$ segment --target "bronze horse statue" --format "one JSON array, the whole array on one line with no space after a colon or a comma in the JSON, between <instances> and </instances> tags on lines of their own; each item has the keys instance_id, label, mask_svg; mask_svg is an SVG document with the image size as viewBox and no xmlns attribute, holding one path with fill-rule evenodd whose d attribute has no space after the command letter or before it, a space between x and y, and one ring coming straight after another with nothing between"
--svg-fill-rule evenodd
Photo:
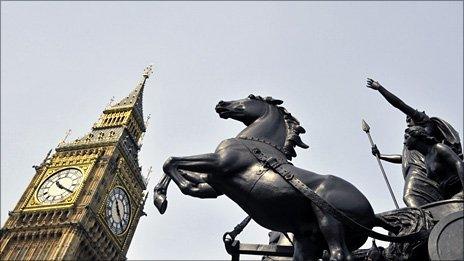
<instances>
[{"instance_id":1,"label":"bronze horse statue","mask_svg":"<svg viewBox=\"0 0 464 261\"><path fill-rule=\"evenodd\" d=\"M290 232L294 234L294 260L316 260L321 257L324 249L329 249L330 260L352 260L351 251L360 247L367 240L367 235L341 222L312 202L288 183L283 177L264 164L254 155L252 150L258 150L265 154L273 156L276 161L286 165L285 168L320 197L342 213L370 230L378 221L369 202L357 188L348 182L336 176L319 174L293 166L288 160L296 156L294 147L309 148L301 140L299 135L306 132L296 119L281 106L282 100L251 95L247 98L234 101L220 101L215 108L220 117L225 119L230 118L244 123L247 127L235 137L221 142L214 153L183 157L170 157L163 166L165 174L160 182L155 188L155 204L163 214L167 206L166 191L171 178L184 194L200 198L215 198L224 194L233 200L259 224L267 229L283 232Z\"/></svg>"}]
</instances>

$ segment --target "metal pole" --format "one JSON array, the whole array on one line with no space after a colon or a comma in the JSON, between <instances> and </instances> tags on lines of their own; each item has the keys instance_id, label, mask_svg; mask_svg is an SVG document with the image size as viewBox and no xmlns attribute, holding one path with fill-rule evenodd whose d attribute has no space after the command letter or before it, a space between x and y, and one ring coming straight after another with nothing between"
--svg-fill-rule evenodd
<instances>
[{"instance_id":1,"label":"metal pole","mask_svg":"<svg viewBox=\"0 0 464 261\"><path fill-rule=\"evenodd\" d=\"M379 155L376 155L376 158L382 173L385 181L389 190L391 196L397 209L399 209L399 206L393 192L390 184L387 177L380 159ZM369 139L370 143L372 147L374 146L374 142L373 141L370 134L370 128L368 124L363 120L362 121L362 127L363 131L365 131Z\"/></svg>"}]
</instances>

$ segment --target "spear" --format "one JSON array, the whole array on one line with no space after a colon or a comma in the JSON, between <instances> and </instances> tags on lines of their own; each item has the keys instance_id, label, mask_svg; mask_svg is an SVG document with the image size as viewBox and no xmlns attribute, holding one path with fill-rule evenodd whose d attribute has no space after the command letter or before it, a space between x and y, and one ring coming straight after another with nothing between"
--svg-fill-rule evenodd
<instances>
[{"instance_id":1,"label":"spear","mask_svg":"<svg viewBox=\"0 0 464 261\"><path fill-rule=\"evenodd\" d=\"M389 190L391 196L397 209L399 209L399 208L398 204L391 187L385 172L381 162L378 154L376 154L376 158L382 173L385 181ZM375 145L371 137L370 132L370 127L363 119L362 122L362 129L367 135L369 139L371 146L374 147Z\"/></svg>"}]
</instances>

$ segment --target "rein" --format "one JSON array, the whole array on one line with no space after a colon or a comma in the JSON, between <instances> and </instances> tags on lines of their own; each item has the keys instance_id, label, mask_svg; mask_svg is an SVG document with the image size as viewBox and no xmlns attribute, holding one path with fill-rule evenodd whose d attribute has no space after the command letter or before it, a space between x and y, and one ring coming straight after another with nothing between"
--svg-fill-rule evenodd
<instances>
[{"instance_id":1,"label":"rein","mask_svg":"<svg viewBox=\"0 0 464 261\"><path fill-rule=\"evenodd\" d=\"M385 241L401 243L410 241L414 239L426 239L430 231L426 230L419 231L414 233L402 236L388 236L374 231L357 222L337 209L324 199L312 190L292 173L290 170L284 168L283 166L291 164L287 161L283 163L279 162L275 157L265 155L258 147L250 148L245 142L241 142L262 165L266 168L271 169L282 177L284 180L301 193L320 209L332 216L341 222L351 227L360 229L363 232L370 237Z\"/></svg>"},{"instance_id":2,"label":"rein","mask_svg":"<svg viewBox=\"0 0 464 261\"><path fill-rule=\"evenodd\" d=\"M285 155L287 155L286 154L282 147L279 146L274 144L269 141L262 139L253 137L241 136L237 138L245 140L258 141L264 143L273 147Z\"/></svg>"}]
</instances>

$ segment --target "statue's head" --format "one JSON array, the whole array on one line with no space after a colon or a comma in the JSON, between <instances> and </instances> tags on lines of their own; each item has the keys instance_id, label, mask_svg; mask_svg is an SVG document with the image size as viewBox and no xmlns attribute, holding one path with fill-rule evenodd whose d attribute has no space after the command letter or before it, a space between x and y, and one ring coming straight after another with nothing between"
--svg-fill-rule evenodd
<instances>
[{"instance_id":1,"label":"statue's head","mask_svg":"<svg viewBox=\"0 0 464 261\"><path fill-rule=\"evenodd\" d=\"M411 126L405 130L404 143L405 146L409 149L414 149L412 150L418 149L418 144L420 143L424 143L430 145L432 145L438 142L436 138L427 133L426 129L424 127L418 126Z\"/></svg>"},{"instance_id":2,"label":"statue's head","mask_svg":"<svg viewBox=\"0 0 464 261\"><path fill-rule=\"evenodd\" d=\"M233 101L219 101L215 108L220 117L225 119L230 118L243 122L244 124L248 126L263 115L267 110L270 106L282 104L282 100L276 100L270 97L263 98L259 96L255 96L250 94L247 98Z\"/></svg>"},{"instance_id":3,"label":"statue's head","mask_svg":"<svg viewBox=\"0 0 464 261\"><path fill-rule=\"evenodd\" d=\"M417 122L412 119L408 114L406 117L406 119L407 127L418 126L422 126L426 124L429 118L427 117L421 117L421 119ZM424 110L423 112L422 110L422 115L426 115Z\"/></svg>"}]
</instances>

